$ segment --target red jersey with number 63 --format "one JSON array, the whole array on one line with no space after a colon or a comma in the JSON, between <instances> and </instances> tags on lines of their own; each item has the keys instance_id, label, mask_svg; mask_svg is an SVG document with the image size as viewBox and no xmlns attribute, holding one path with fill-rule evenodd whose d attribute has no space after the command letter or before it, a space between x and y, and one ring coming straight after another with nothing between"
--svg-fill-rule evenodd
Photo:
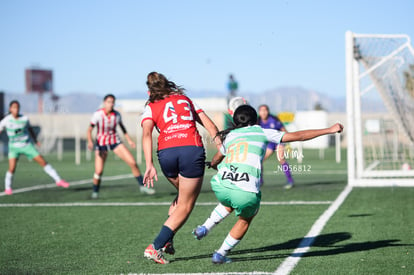
<instances>
[{"instance_id":1,"label":"red jersey with number 63","mask_svg":"<svg viewBox=\"0 0 414 275\"><path fill-rule=\"evenodd\" d=\"M148 119L152 120L158 128L160 132L158 139L158 150L174 147L185 146L203 146L201 137L196 127L196 116L199 113L204 111L196 105L185 95L171 95L163 99L147 105L142 116L141 126L144 121Z\"/></svg>"}]
</instances>

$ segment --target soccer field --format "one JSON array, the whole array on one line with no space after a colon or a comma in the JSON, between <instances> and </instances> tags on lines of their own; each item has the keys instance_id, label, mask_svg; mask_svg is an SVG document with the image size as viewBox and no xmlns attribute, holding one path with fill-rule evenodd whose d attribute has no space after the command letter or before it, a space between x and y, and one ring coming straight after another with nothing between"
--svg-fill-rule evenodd
<instances>
[{"instance_id":1,"label":"soccer field","mask_svg":"<svg viewBox=\"0 0 414 275\"><path fill-rule=\"evenodd\" d=\"M68 189L56 188L51 180L36 163L21 159L18 165L13 184L14 194L10 196L0 195L0 239L0 274L187 274L191 273L252 274L414 274L414 188L347 188L346 161L336 164L333 149L325 151L325 159L320 161L318 151L305 151L303 164L299 165L294 160L290 163L301 170L293 173L296 187L290 190L282 189L285 182L284 174L277 170L275 160L265 162L265 183L262 189L262 207L245 237L229 256L234 263L216 266L211 263L211 255L220 245L236 220L234 215L230 216L201 241L195 240L191 233L192 228L204 222L217 202L208 182L215 171L206 170L204 185L196 206L187 222L175 236L176 255L166 257L172 262L167 265L159 265L143 257L144 250L154 239L166 217L169 205L175 196L175 189L161 175L155 187L157 193L152 196L141 194L128 166L111 155L106 164L99 200L90 200L93 162L84 162L78 166L74 165L74 156L66 153L63 161L59 161L50 156L45 157L72 186ZM8 164L4 159L0 164L0 175L4 175Z\"/></svg>"}]
</instances>

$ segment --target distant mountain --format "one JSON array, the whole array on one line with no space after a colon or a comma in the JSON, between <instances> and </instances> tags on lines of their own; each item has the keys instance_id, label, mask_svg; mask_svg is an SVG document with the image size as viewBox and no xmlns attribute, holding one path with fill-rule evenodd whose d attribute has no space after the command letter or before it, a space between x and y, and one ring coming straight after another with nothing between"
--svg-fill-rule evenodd
<instances>
[{"instance_id":1,"label":"distant mountain","mask_svg":"<svg viewBox=\"0 0 414 275\"><path fill-rule=\"evenodd\" d=\"M299 111L305 111L317 109L323 109L329 112L346 112L346 97L334 97L300 87L287 86L273 89L260 93L253 93L239 92L238 95L245 97L252 106L257 107L262 104L268 104L272 113L276 113L286 111L292 112ZM101 106L103 96L90 93L75 92L70 94L60 96L58 101L53 102L50 95L44 95L43 100L43 109L45 113L59 112L60 113L91 113ZM21 102L22 112L27 113L34 113L38 111L38 95L32 94L17 94L5 93L5 105L15 98ZM225 97L226 93L222 91L208 91L204 90L194 91L186 91L187 95L193 98ZM384 105L379 100L363 99L362 101L365 111L372 112L381 112L385 111ZM147 92L132 91L132 92L121 94L116 94L117 99L143 99L147 98ZM4 109L7 110L7 105Z\"/></svg>"},{"instance_id":2,"label":"distant mountain","mask_svg":"<svg viewBox=\"0 0 414 275\"><path fill-rule=\"evenodd\" d=\"M100 107L103 97L95 94L77 92L66 95L60 96L58 100L54 102L52 99L50 94L43 94L43 112L46 113L89 113L93 112ZM14 93L5 93L5 109L7 112L9 102L13 100L18 100L21 105L21 113L37 113L39 105L39 96L36 94Z\"/></svg>"},{"instance_id":3,"label":"distant mountain","mask_svg":"<svg viewBox=\"0 0 414 275\"><path fill-rule=\"evenodd\" d=\"M122 99L143 99L148 98L148 96L147 92L131 91L133 92L129 92L121 94L116 95L117 98Z\"/></svg>"},{"instance_id":4,"label":"distant mountain","mask_svg":"<svg viewBox=\"0 0 414 275\"><path fill-rule=\"evenodd\" d=\"M299 111L307 111L321 108L327 111L345 113L346 111L346 96L336 97L330 96L311 90L300 87L289 86L272 89L261 93L251 93L239 91L238 95L244 97L250 104L256 108L262 104L267 104L272 112L275 113L286 111L292 112ZM363 99L362 102L365 109L364 110L368 112L384 112L385 110L384 106L379 100ZM193 97L200 97L225 96L223 92L214 91L202 92L193 91L187 93Z\"/></svg>"},{"instance_id":5,"label":"distant mountain","mask_svg":"<svg viewBox=\"0 0 414 275\"><path fill-rule=\"evenodd\" d=\"M198 98L203 97L201 98L210 97L221 97L226 94L222 91L201 90L197 91L190 90L186 90L185 93L190 97ZM132 92L125 93L117 95L116 94L117 98L122 99L144 99L148 98L148 96L147 92L132 91Z\"/></svg>"},{"instance_id":6,"label":"distant mountain","mask_svg":"<svg viewBox=\"0 0 414 275\"><path fill-rule=\"evenodd\" d=\"M287 111L291 112L313 110L318 108L333 112L345 112L346 106L346 102L345 97L341 98L336 98L325 95L312 90L308 90L301 87L280 87L258 94L250 94L246 95L246 99L254 106L257 107L262 104L267 104L272 112L280 112Z\"/></svg>"}]
</instances>

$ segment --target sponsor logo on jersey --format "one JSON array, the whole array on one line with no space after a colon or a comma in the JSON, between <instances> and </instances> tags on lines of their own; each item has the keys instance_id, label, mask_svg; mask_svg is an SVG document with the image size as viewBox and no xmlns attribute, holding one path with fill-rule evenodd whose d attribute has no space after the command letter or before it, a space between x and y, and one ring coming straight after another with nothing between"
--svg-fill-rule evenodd
<instances>
[{"instance_id":1,"label":"sponsor logo on jersey","mask_svg":"<svg viewBox=\"0 0 414 275\"><path fill-rule=\"evenodd\" d=\"M230 171L224 171L222 176L222 180L226 180L225 179L235 182L244 181L249 181L249 177L248 173L238 173L237 170L239 168L232 165L230 165Z\"/></svg>"}]
</instances>

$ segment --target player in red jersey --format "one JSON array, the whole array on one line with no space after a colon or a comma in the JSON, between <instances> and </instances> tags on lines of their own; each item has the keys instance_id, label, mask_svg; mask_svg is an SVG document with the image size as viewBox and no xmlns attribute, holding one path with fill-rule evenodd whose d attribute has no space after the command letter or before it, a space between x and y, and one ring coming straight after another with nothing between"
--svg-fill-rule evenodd
<instances>
[{"instance_id":1,"label":"player in red jersey","mask_svg":"<svg viewBox=\"0 0 414 275\"><path fill-rule=\"evenodd\" d=\"M147 85L149 89L149 99L144 111L141 124L143 128L143 148L146 161L146 169L143 183L152 187L154 178L158 181L157 172L153 164L152 153L152 133L155 126L160 132L158 139L158 158L163 173L171 183L179 191L177 196L170 207L169 216L163 225L160 232L153 242L145 249L144 256L158 263L165 264L169 262L164 257L163 252L174 254L172 243L174 235L186 221L193 208L202 186L205 163L205 152L201 137L196 128L196 121L206 128L212 138L215 139L218 130L216 126L205 113L184 94L184 89L178 86L163 75L152 71L147 78ZM221 143L218 138L216 142Z\"/></svg>"},{"instance_id":2,"label":"player in red jersey","mask_svg":"<svg viewBox=\"0 0 414 275\"><path fill-rule=\"evenodd\" d=\"M97 199L99 195L100 184L104 166L107 156L109 150L111 150L121 159L129 165L140 187L141 193L154 194L154 189L149 189L143 185L143 178L134 158L128 149L122 142L115 128L119 125L127 141L132 148L135 148L135 144L128 135L125 127L122 122L122 119L120 113L113 109L115 102L115 96L111 94L104 96L103 107L95 112L91 118L90 125L87 131L88 145L88 149L92 151L94 144L92 137L92 131L95 126L97 126L97 132L95 146L95 172L93 178L93 189L92 198Z\"/></svg>"}]
</instances>

